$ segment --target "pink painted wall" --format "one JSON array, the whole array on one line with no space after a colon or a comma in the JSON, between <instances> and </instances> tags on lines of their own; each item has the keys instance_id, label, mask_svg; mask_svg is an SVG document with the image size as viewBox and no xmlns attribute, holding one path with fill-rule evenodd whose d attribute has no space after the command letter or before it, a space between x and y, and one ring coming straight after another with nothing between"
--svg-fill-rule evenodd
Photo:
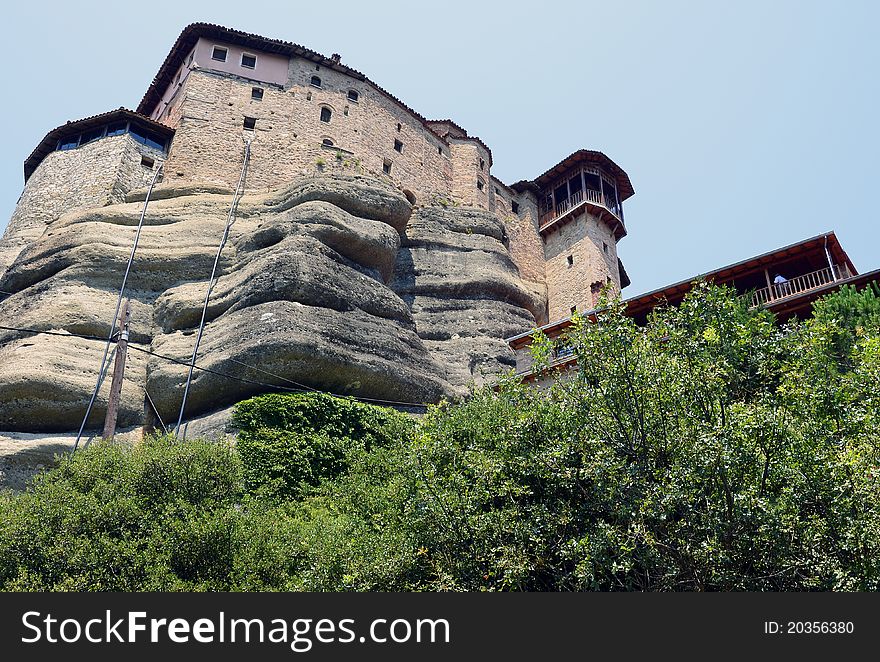
<instances>
[{"instance_id":1,"label":"pink painted wall","mask_svg":"<svg viewBox=\"0 0 880 662\"><path fill-rule=\"evenodd\" d=\"M285 56L246 49L240 46L200 38L196 44L194 61L197 66L204 69L210 69L230 73L264 82L285 85L288 81L288 70L289 58ZM252 69L241 66L241 56L244 52L257 57L256 67ZM213 46L221 46L228 50L226 61L222 62L212 59Z\"/></svg>"},{"instance_id":2,"label":"pink painted wall","mask_svg":"<svg viewBox=\"0 0 880 662\"><path fill-rule=\"evenodd\" d=\"M160 121L164 119L162 116L166 108L171 104L190 72L195 51L191 51L187 56L175 75L176 81L171 84L165 91L160 101L152 111L150 117L155 120Z\"/></svg>"},{"instance_id":3,"label":"pink painted wall","mask_svg":"<svg viewBox=\"0 0 880 662\"><path fill-rule=\"evenodd\" d=\"M193 67L229 73L263 82L284 85L288 84L288 73L289 57L247 49L232 44L200 38L192 52L188 54L176 75L177 81L172 83L164 93L160 102L151 112L152 119L168 123L164 114L167 107L174 105L175 96ZM227 48L226 62L221 62L212 58L214 45ZM256 65L253 69L241 66L241 57L243 53L256 56Z\"/></svg>"}]
</instances>

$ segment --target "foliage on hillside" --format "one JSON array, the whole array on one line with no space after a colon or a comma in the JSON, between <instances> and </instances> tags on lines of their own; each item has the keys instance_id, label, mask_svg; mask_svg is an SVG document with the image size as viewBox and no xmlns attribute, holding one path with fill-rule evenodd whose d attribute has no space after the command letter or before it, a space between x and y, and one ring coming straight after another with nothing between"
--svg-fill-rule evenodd
<instances>
[{"instance_id":1,"label":"foliage on hillside","mask_svg":"<svg viewBox=\"0 0 880 662\"><path fill-rule=\"evenodd\" d=\"M39 478L27 493L0 499L0 582L6 589L175 590L877 590L880 586L880 300L875 292L844 291L821 302L813 319L778 327L769 313L750 310L728 290L698 286L680 307L657 310L645 327L638 327L613 303L596 323L579 319L566 341L578 358L578 370L545 391L532 390L511 379L496 389L475 392L466 402L435 406L418 424L397 413L326 396L265 396L240 404L236 418L242 433L237 450L221 444L156 439L131 450L100 444ZM539 339L537 353L547 355L550 341Z\"/></svg>"}]
</instances>

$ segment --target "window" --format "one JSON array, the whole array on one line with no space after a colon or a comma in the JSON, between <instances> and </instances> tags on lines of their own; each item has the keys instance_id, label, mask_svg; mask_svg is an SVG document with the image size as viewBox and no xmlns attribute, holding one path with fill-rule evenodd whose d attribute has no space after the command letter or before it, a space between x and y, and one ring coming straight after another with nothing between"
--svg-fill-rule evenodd
<instances>
[{"instance_id":1,"label":"window","mask_svg":"<svg viewBox=\"0 0 880 662\"><path fill-rule=\"evenodd\" d=\"M478 178L477 182L477 186L478 190L483 191L484 189L484 184L481 179L480 181Z\"/></svg>"},{"instance_id":2,"label":"window","mask_svg":"<svg viewBox=\"0 0 880 662\"><path fill-rule=\"evenodd\" d=\"M315 87L320 88L321 88L322 84L321 78L315 75L311 76L310 84Z\"/></svg>"},{"instance_id":3,"label":"window","mask_svg":"<svg viewBox=\"0 0 880 662\"><path fill-rule=\"evenodd\" d=\"M141 163L142 166L152 169L155 163L155 160L151 158L146 156L142 156Z\"/></svg>"},{"instance_id":4,"label":"window","mask_svg":"<svg viewBox=\"0 0 880 662\"><path fill-rule=\"evenodd\" d=\"M322 140L322 145L328 147L334 147L334 142L330 139L326 138Z\"/></svg>"},{"instance_id":5,"label":"window","mask_svg":"<svg viewBox=\"0 0 880 662\"><path fill-rule=\"evenodd\" d=\"M91 130L83 133L80 140L80 146L85 144L99 139L104 136L104 127L99 128Z\"/></svg>"},{"instance_id":6,"label":"window","mask_svg":"<svg viewBox=\"0 0 880 662\"><path fill-rule=\"evenodd\" d=\"M479 166L481 171L484 170L485 165L485 161L481 158L479 161Z\"/></svg>"},{"instance_id":7,"label":"window","mask_svg":"<svg viewBox=\"0 0 880 662\"><path fill-rule=\"evenodd\" d=\"M402 153L403 145L403 144L400 140L396 139L394 141L394 149L397 151Z\"/></svg>"},{"instance_id":8,"label":"window","mask_svg":"<svg viewBox=\"0 0 880 662\"><path fill-rule=\"evenodd\" d=\"M320 118L321 122L329 123L332 115L332 111L327 107L321 107Z\"/></svg>"},{"instance_id":9,"label":"window","mask_svg":"<svg viewBox=\"0 0 880 662\"><path fill-rule=\"evenodd\" d=\"M574 315L577 311L577 306L572 306L570 309L571 314Z\"/></svg>"},{"instance_id":10,"label":"window","mask_svg":"<svg viewBox=\"0 0 880 662\"><path fill-rule=\"evenodd\" d=\"M391 175L392 163L389 159L385 159L383 163L383 172L387 175Z\"/></svg>"},{"instance_id":11,"label":"window","mask_svg":"<svg viewBox=\"0 0 880 662\"><path fill-rule=\"evenodd\" d=\"M606 254L608 254L609 250L608 244L607 243L603 241L603 252Z\"/></svg>"},{"instance_id":12,"label":"window","mask_svg":"<svg viewBox=\"0 0 880 662\"><path fill-rule=\"evenodd\" d=\"M77 135L72 136L72 137L61 140L58 145L58 150L63 151L69 150L76 149L78 145L79 136Z\"/></svg>"},{"instance_id":13,"label":"window","mask_svg":"<svg viewBox=\"0 0 880 662\"><path fill-rule=\"evenodd\" d=\"M246 130L255 130L256 118L250 117L244 117L243 124L243 128Z\"/></svg>"},{"instance_id":14,"label":"window","mask_svg":"<svg viewBox=\"0 0 880 662\"><path fill-rule=\"evenodd\" d=\"M442 146L438 146L438 154L442 155L443 153Z\"/></svg>"},{"instance_id":15,"label":"window","mask_svg":"<svg viewBox=\"0 0 880 662\"><path fill-rule=\"evenodd\" d=\"M399 123L397 125L397 130L399 133L402 129L402 125L403 124Z\"/></svg>"},{"instance_id":16,"label":"window","mask_svg":"<svg viewBox=\"0 0 880 662\"><path fill-rule=\"evenodd\" d=\"M359 93L355 90L349 90L347 96L348 99L353 102L358 102L359 98Z\"/></svg>"},{"instance_id":17,"label":"window","mask_svg":"<svg viewBox=\"0 0 880 662\"><path fill-rule=\"evenodd\" d=\"M107 132L107 137L121 135L125 133L127 129L127 122L115 122L108 125Z\"/></svg>"},{"instance_id":18,"label":"window","mask_svg":"<svg viewBox=\"0 0 880 662\"><path fill-rule=\"evenodd\" d=\"M511 211L515 214L519 212L519 204L516 202L512 201L511 204Z\"/></svg>"},{"instance_id":19,"label":"window","mask_svg":"<svg viewBox=\"0 0 880 662\"><path fill-rule=\"evenodd\" d=\"M256 65L256 61L257 59L255 55L245 54L241 54L241 66L245 68L254 69Z\"/></svg>"},{"instance_id":20,"label":"window","mask_svg":"<svg viewBox=\"0 0 880 662\"><path fill-rule=\"evenodd\" d=\"M263 88L255 87L252 90L251 96L252 100L262 101L264 92Z\"/></svg>"},{"instance_id":21,"label":"window","mask_svg":"<svg viewBox=\"0 0 880 662\"><path fill-rule=\"evenodd\" d=\"M165 151L165 139L157 134L130 126L129 133L134 140L149 147L159 150Z\"/></svg>"},{"instance_id":22,"label":"window","mask_svg":"<svg viewBox=\"0 0 880 662\"><path fill-rule=\"evenodd\" d=\"M217 61L224 62L226 61L228 52L226 48L215 46L212 52L212 59Z\"/></svg>"},{"instance_id":23,"label":"window","mask_svg":"<svg viewBox=\"0 0 880 662\"><path fill-rule=\"evenodd\" d=\"M569 255L567 258L567 262L569 267L573 266L574 262L573 255Z\"/></svg>"}]
</instances>

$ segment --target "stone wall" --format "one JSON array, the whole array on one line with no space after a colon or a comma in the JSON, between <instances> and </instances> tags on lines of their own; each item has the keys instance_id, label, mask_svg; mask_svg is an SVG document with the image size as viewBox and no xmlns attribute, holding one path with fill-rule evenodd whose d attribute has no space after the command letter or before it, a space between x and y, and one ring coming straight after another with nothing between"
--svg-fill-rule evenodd
<instances>
[{"instance_id":1,"label":"stone wall","mask_svg":"<svg viewBox=\"0 0 880 662\"><path fill-rule=\"evenodd\" d=\"M490 158L488 152L481 144L470 138L455 138L450 135L449 139L453 165L452 198L465 205L489 210L489 201L491 186L489 168ZM482 183L482 190L480 190L478 182Z\"/></svg>"},{"instance_id":2,"label":"stone wall","mask_svg":"<svg viewBox=\"0 0 880 662\"><path fill-rule=\"evenodd\" d=\"M41 236L46 227L62 214L121 202L130 190L144 186L151 180L154 171L165 155L135 141L127 134L100 139L72 150L51 152L40 164L28 180L0 244L0 276L26 246ZM153 159L155 164L150 168L141 164L143 155Z\"/></svg>"},{"instance_id":3,"label":"stone wall","mask_svg":"<svg viewBox=\"0 0 880 662\"><path fill-rule=\"evenodd\" d=\"M605 285L609 278L614 293L620 292L620 281L617 260L616 243L611 230L606 224L590 214L583 213L570 222L545 236L544 252L549 304L549 320L553 322L570 316L572 307L584 312L593 308L595 303L591 287Z\"/></svg>"},{"instance_id":4,"label":"stone wall","mask_svg":"<svg viewBox=\"0 0 880 662\"><path fill-rule=\"evenodd\" d=\"M411 114L367 83L301 59L291 60L289 85L282 87L206 70L194 70L186 79L171 108L167 121L177 129L168 160L169 178L182 182L206 181L234 187L240 172L243 138L252 139L252 156L248 179L249 190L265 190L301 176L342 167L383 176L387 164L391 179L423 201L451 195L453 167L448 146ZM244 117L256 119L255 131L243 130ZM262 89L262 100L251 98L254 87ZM321 120L322 107L330 111L329 123ZM320 76L321 87L310 84L312 75ZM357 101L348 98L349 90L357 92ZM399 151L394 148L396 139L401 143ZM323 141L333 142L329 150Z\"/></svg>"}]
</instances>

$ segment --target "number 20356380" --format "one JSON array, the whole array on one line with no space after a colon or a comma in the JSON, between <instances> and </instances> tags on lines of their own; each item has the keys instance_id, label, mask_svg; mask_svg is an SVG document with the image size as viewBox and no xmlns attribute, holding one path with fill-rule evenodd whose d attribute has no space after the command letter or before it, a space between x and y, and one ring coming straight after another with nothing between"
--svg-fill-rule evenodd
<instances>
[{"instance_id":1,"label":"number 20356380","mask_svg":"<svg viewBox=\"0 0 880 662\"><path fill-rule=\"evenodd\" d=\"M853 634L854 630L854 623L850 621L764 621L764 634Z\"/></svg>"}]
</instances>

